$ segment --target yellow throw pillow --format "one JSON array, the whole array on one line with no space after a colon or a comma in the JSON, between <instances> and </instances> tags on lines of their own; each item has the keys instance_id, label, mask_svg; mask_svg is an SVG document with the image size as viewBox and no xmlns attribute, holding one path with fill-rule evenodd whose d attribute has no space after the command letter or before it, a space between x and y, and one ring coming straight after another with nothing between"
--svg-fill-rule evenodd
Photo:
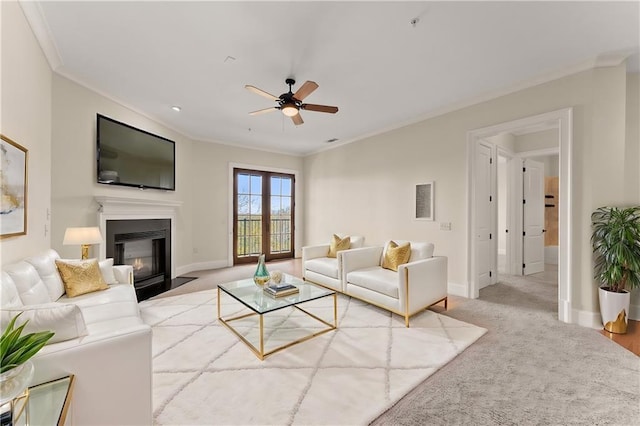
<instances>
[{"instance_id":1,"label":"yellow throw pillow","mask_svg":"<svg viewBox=\"0 0 640 426\"><path fill-rule=\"evenodd\" d=\"M383 268L392 270L397 272L399 265L409 262L411 251L411 247L409 242L403 244L399 246L396 242L392 241L388 245L386 251L384 255L382 266Z\"/></svg>"},{"instance_id":2,"label":"yellow throw pillow","mask_svg":"<svg viewBox=\"0 0 640 426\"><path fill-rule=\"evenodd\" d=\"M337 251L346 250L350 248L350 238L349 236L342 238L334 234L331 241L329 250L328 257L332 258L336 258L337 254Z\"/></svg>"},{"instance_id":3,"label":"yellow throw pillow","mask_svg":"<svg viewBox=\"0 0 640 426\"><path fill-rule=\"evenodd\" d=\"M96 291L107 289L108 287L102 276L97 259L77 260L67 260L63 261L58 259L55 262L65 287L65 292L69 298Z\"/></svg>"}]
</instances>

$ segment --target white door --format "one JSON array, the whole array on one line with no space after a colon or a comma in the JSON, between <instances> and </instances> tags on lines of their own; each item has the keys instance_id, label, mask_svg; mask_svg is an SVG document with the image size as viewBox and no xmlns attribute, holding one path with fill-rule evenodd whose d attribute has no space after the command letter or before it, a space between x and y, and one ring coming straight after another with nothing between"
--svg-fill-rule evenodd
<instances>
[{"instance_id":1,"label":"white door","mask_svg":"<svg viewBox=\"0 0 640 426\"><path fill-rule=\"evenodd\" d=\"M544 271L544 164L539 162L527 159L524 161L523 176L523 269L523 275L527 275Z\"/></svg>"},{"instance_id":2,"label":"white door","mask_svg":"<svg viewBox=\"0 0 640 426\"><path fill-rule=\"evenodd\" d=\"M478 289L484 288L491 283L492 266L493 262L492 235L492 213L491 209L492 201L491 190L492 150L491 146L479 143L476 148L475 166L476 206L475 228L476 240L476 258L477 262L476 269L476 278L478 285Z\"/></svg>"}]
</instances>

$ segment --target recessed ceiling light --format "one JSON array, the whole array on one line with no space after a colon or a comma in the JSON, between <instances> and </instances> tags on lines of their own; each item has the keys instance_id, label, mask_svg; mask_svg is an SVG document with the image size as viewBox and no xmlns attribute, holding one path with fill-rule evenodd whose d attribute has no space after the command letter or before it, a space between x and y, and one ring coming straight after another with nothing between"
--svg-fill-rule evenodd
<instances>
[{"instance_id":1,"label":"recessed ceiling light","mask_svg":"<svg viewBox=\"0 0 640 426\"><path fill-rule=\"evenodd\" d=\"M181 111L181 107L176 105L172 106L171 105L171 109L177 112L180 112Z\"/></svg>"}]
</instances>

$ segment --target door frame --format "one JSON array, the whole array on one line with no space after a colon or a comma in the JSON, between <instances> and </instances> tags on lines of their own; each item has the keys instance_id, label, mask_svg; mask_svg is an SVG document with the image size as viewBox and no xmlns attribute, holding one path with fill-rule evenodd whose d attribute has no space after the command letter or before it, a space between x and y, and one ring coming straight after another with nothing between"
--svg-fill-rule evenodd
<instances>
[{"instance_id":1,"label":"door frame","mask_svg":"<svg viewBox=\"0 0 640 426\"><path fill-rule=\"evenodd\" d=\"M290 179L292 180L291 194L292 208L295 204L295 176L291 174L276 172L251 169L234 168L234 174L233 189L234 193L233 206L233 222L234 226L232 243L233 249L233 258L234 266L245 264L257 263L259 258L259 254L238 257L237 248L239 228L237 228L238 222L238 214L237 210L238 196L238 183L237 179L238 175L243 174L251 176L260 176L261 180L261 190L260 194L262 203L261 210L262 223L261 228L261 240L262 246L260 252L265 255L266 261L295 258L295 252L294 228L295 218L295 211L291 209L291 226L290 231L291 243L290 250L285 253L272 253L271 248L273 232L272 226L273 222L271 207L272 195L271 189L272 178L276 177Z\"/></svg>"},{"instance_id":2,"label":"door frame","mask_svg":"<svg viewBox=\"0 0 640 426\"><path fill-rule=\"evenodd\" d=\"M238 168L243 169L267 172L289 174L294 176L294 187L295 195L293 224L294 228L294 257L298 258L301 256L302 238L301 232L302 226L301 222L302 218L302 213L301 209L303 196L301 172L298 170L285 169L242 163L229 162L228 169L228 181L227 185L228 191L228 219L227 248L228 246L227 266L233 266L233 237L234 195L234 169Z\"/></svg>"},{"instance_id":3,"label":"door frame","mask_svg":"<svg viewBox=\"0 0 640 426\"><path fill-rule=\"evenodd\" d=\"M573 210L573 203L571 191L573 162L572 157L572 107L562 109L486 127L472 130L467 133L467 286L467 298L479 298L479 284L476 279L477 271L477 250L474 237L475 223L476 186L473 177L475 176L474 163L477 145L480 140L506 132L511 132L524 128L558 128L560 145L559 162L560 187L559 192L560 205L559 220L558 299L558 320L567 323L573 323L571 282L572 274L572 243L571 214Z\"/></svg>"}]
</instances>

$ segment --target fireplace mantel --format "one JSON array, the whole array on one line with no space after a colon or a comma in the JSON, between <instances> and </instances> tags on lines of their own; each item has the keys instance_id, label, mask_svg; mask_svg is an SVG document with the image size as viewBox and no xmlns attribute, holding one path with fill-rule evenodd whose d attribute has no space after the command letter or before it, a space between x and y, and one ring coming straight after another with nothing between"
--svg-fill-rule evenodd
<instances>
[{"instance_id":1,"label":"fireplace mantel","mask_svg":"<svg viewBox=\"0 0 640 426\"><path fill-rule=\"evenodd\" d=\"M175 242L178 238L176 231L176 218L178 209L182 206L182 201L164 200L138 199L121 197L98 196L94 197L99 206L98 213L98 222L100 230L103 236L106 235L106 220L157 219L171 219L171 278L176 278L175 265ZM106 248L105 244L100 244L100 259L106 258Z\"/></svg>"},{"instance_id":2,"label":"fireplace mantel","mask_svg":"<svg viewBox=\"0 0 640 426\"><path fill-rule=\"evenodd\" d=\"M95 199L99 205L101 211L120 211L124 210L128 211L132 210L137 211L150 211L167 210L175 211L182 205L182 201L164 200L139 199L119 197L96 196Z\"/></svg>"}]
</instances>

